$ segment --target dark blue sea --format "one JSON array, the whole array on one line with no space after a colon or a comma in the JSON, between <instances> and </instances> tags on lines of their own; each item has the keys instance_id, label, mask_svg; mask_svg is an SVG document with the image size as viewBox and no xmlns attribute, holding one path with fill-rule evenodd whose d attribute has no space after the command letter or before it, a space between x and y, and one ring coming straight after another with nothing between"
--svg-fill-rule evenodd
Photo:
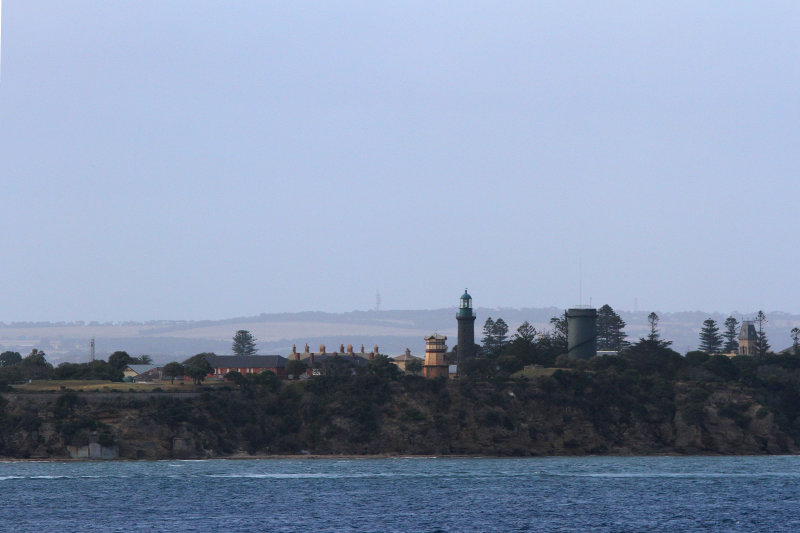
<instances>
[{"instance_id":1,"label":"dark blue sea","mask_svg":"<svg viewBox=\"0 0 800 533\"><path fill-rule=\"evenodd\" d=\"M485 531L628 532L795 532L800 531L800 457L691 457L463 459L412 458L380 459L299 459L124 462L0 462L0 530L17 532L154 531L275 531L298 532L334 531L383 532L395 531L448 532Z\"/></svg>"}]
</instances>

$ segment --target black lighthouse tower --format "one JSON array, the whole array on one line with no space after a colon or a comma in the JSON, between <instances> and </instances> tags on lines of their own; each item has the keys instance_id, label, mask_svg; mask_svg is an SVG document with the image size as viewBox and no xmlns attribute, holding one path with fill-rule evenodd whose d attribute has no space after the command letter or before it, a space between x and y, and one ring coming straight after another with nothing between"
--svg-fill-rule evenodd
<instances>
[{"instance_id":1,"label":"black lighthouse tower","mask_svg":"<svg viewBox=\"0 0 800 533\"><path fill-rule=\"evenodd\" d=\"M475 356L474 323L476 318L473 312L472 305L472 299L465 288L465 293L461 296L457 317L458 326L457 345L457 356L459 365L463 362Z\"/></svg>"}]
</instances>

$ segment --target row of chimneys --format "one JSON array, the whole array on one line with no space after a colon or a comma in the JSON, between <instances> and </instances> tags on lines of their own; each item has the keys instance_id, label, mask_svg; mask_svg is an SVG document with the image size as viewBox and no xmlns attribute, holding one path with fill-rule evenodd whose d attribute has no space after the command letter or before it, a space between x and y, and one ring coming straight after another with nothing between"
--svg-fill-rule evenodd
<instances>
[{"instance_id":1,"label":"row of chimneys","mask_svg":"<svg viewBox=\"0 0 800 533\"><path fill-rule=\"evenodd\" d=\"M341 343L339 351L333 353L345 353L349 355L355 355L352 344L348 344L346 350L343 344ZM325 344L321 344L319 350L318 354L326 354L326 348ZM304 354L311 354L309 346L306 342ZM296 345L293 344L292 349L292 355L298 355ZM379 349L377 343L371 355L379 353ZM365 348L362 343L360 350L360 354L365 354Z\"/></svg>"}]
</instances>

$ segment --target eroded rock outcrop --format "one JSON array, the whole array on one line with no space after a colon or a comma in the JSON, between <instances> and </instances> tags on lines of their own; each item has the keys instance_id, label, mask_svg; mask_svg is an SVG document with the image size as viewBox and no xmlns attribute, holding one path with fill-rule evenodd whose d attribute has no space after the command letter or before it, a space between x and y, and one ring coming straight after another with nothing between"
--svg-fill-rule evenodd
<instances>
[{"instance_id":1,"label":"eroded rock outcrop","mask_svg":"<svg viewBox=\"0 0 800 533\"><path fill-rule=\"evenodd\" d=\"M656 454L775 454L796 452L796 443L776 422L775 413L757 401L752 391L736 384L646 381L599 382L591 377L565 373L554 377L505 383L451 382L418 379L380 380L323 380L211 392L198 396L167 394L144 397L128 392L109 398L73 393L46 395L6 394L0 437L0 456L22 458L68 458L68 446L86 446L93 442L115 449L122 459L204 458L254 454L416 454L515 455Z\"/></svg>"}]
</instances>

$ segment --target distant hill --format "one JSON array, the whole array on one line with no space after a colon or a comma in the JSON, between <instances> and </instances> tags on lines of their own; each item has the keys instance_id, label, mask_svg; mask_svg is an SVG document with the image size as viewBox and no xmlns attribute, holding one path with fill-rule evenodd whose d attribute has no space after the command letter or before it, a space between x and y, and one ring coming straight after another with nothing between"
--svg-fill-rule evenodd
<instances>
[{"instance_id":1,"label":"distant hill","mask_svg":"<svg viewBox=\"0 0 800 533\"><path fill-rule=\"evenodd\" d=\"M272 314L207 321L162 321L111 323L22 323L0 324L0 350L12 350L27 354L33 347L45 350L49 361L57 364L64 361L80 362L88 360L90 338L96 338L96 357L105 359L112 351L125 350L132 355L149 354L157 363L181 359L200 352L230 353L231 339L236 330L246 329L252 332L258 340L259 353L287 355L295 344L300 351L307 342L314 352L324 343L328 351L335 351L342 345L353 344L357 351L362 343L368 351L377 344L383 354L398 355L408 347L414 355L422 355L424 351L424 336L436 332L446 335L450 346L456 342L455 307L435 310L356 311L344 313L309 312ZM696 348L703 320L713 317L720 325L728 315L701 311L666 313L659 313L662 338L673 341L673 348L681 354ZM480 341L482 327L487 317L502 318L509 324L511 333L524 321L528 321L540 331L550 330L549 319L564 313L563 308L476 308L476 341ZM781 312L769 312L766 330L770 344L775 351L791 345L789 333L793 327L800 327L800 316ZM631 341L648 334L647 311L618 311L627 324L626 332ZM734 315L738 319L752 317L756 312Z\"/></svg>"}]
</instances>

